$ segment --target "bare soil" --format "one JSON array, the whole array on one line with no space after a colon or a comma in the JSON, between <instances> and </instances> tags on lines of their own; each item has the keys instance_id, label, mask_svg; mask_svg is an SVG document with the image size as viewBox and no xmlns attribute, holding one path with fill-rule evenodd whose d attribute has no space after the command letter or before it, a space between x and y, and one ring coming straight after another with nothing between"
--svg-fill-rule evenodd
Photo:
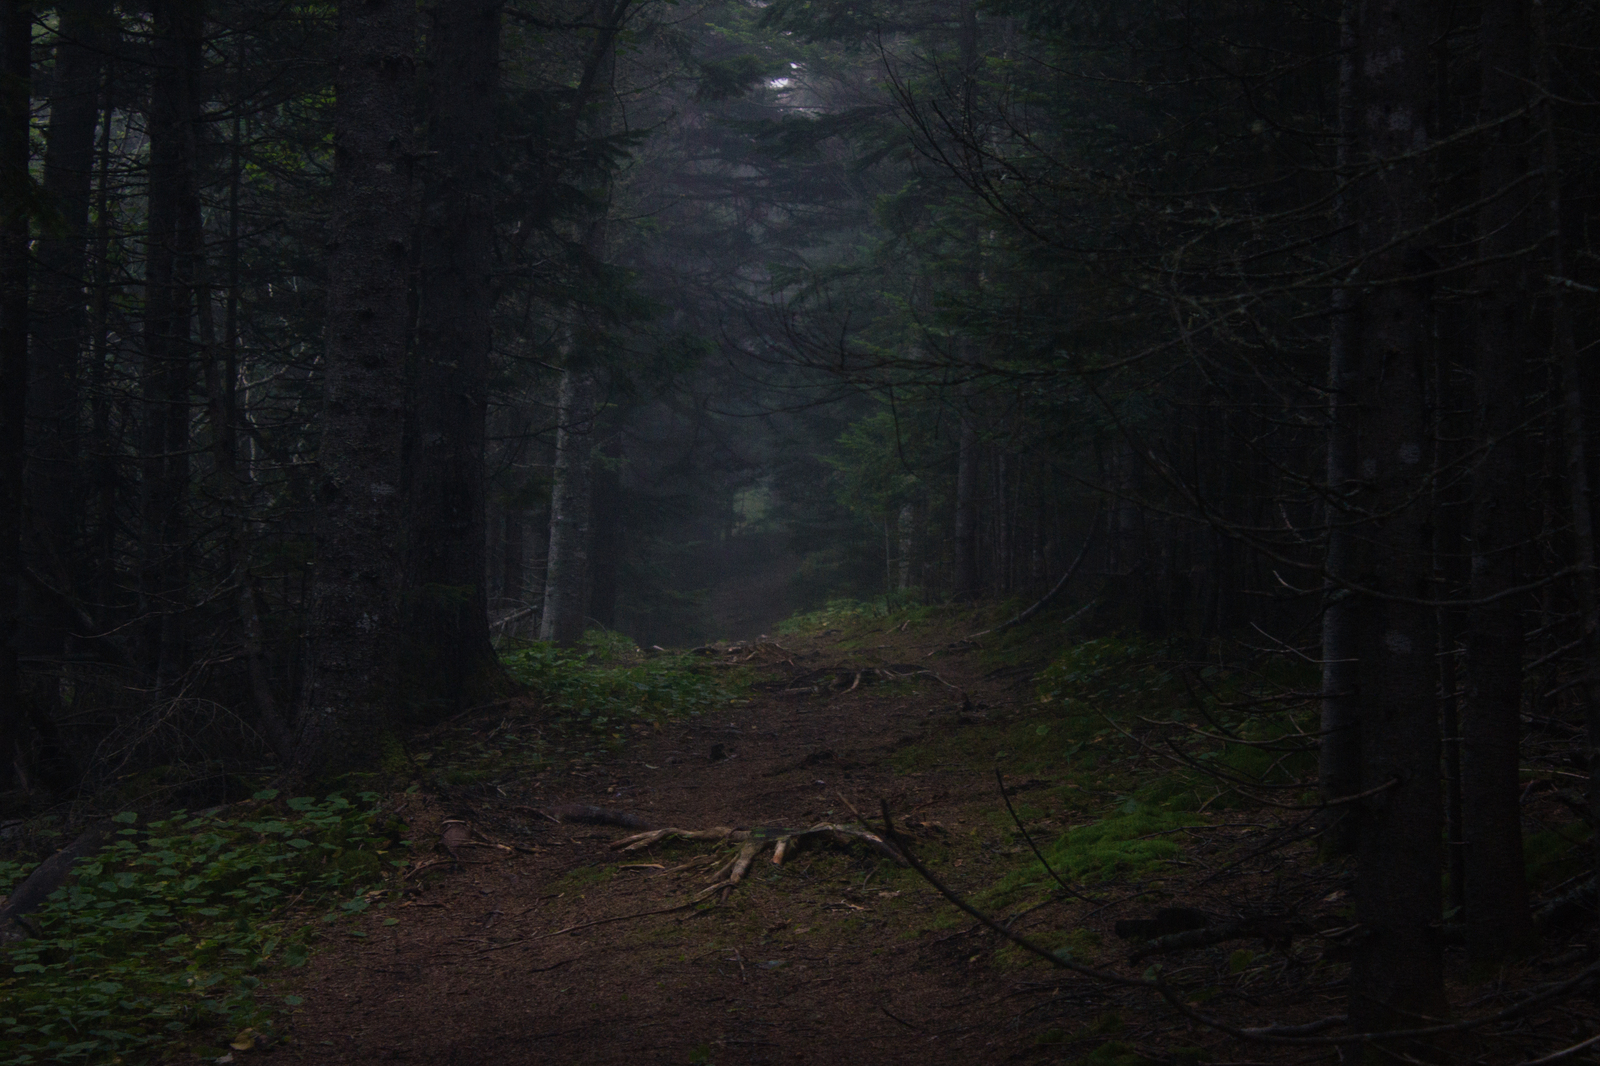
<instances>
[{"instance_id":1,"label":"bare soil","mask_svg":"<svg viewBox=\"0 0 1600 1066\"><path fill-rule=\"evenodd\" d=\"M957 911L922 880L867 849L812 848L776 866L764 855L738 889L686 907L731 849L681 841L623 855L609 845L630 831L605 825L556 824L535 811L575 802L631 812L654 826L792 826L875 817L881 800L912 827L920 853L958 892L977 892L1028 859L1007 823L987 752L946 764L894 758L907 750L944 750L1033 700L1029 667L985 671L977 656L926 630L909 637L890 630L872 647L843 650L832 633L757 654L767 685L749 702L640 738L609 762L578 774L558 769L516 787L476 787L405 800L417 860L435 863L407 881L403 897L331 936L294 990L304 996L288 1040L270 1054L277 1066L394 1061L435 1064L699 1063L942 1064L1081 1061L1103 1066L1208 1061L1333 1062L1334 1049L1233 1046L1138 991L1115 990L1030 959ZM1249 859L1289 818L1234 810L1190 834L1160 881L1093 885L1094 905L1063 896L1007 915L1022 933L1083 929L1094 961L1137 973L1111 926L1176 900L1222 916L1270 899L1338 897L1337 872L1316 867L1305 844ZM1244 1024L1292 1024L1342 1012L1342 970L1325 942L1234 943L1165 960L1170 978L1216 986L1206 1008ZM1063 807L1030 815L1041 838L1090 817ZM469 823L473 837L452 856L437 845L446 818ZM895 663L931 667L938 675L887 682L871 668ZM1021 796L1055 782L1017 781ZM1089 784L1084 804L1104 803Z\"/></svg>"}]
</instances>

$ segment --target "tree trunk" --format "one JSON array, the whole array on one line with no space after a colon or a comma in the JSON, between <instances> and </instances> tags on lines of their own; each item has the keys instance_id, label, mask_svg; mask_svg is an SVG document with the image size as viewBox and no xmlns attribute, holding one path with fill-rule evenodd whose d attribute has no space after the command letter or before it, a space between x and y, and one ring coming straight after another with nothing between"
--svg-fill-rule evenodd
<instances>
[{"instance_id":1,"label":"tree trunk","mask_svg":"<svg viewBox=\"0 0 1600 1066\"><path fill-rule=\"evenodd\" d=\"M543 610L540 626L540 639L566 646L576 643L583 634L586 615L585 591L592 487L591 456L595 411L595 382L590 370L570 367L562 373L559 397L557 446L551 502L550 533Z\"/></svg>"},{"instance_id":2,"label":"tree trunk","mask_svg":"<svg viewBox=\"0 0 1600 1066\"><path fill-rule=\"evenodd\" d=\"M1341 235L1334 247L1335 260L1352 264L1339 271L1331 299L1327 478L1328 488L1325 604L1322 622L1322 698L1319 761L1320 793L1325 802L1358 793L1360 765L1358 638L1362 630L1362 602L1345 588L1353 566L1355 513L1350 505L1358 483L1357 428L1360 319L1354 292L1348 285L1353 273L1353 240ZM1356 36L1355 0L1345 0L1340 22L1339 127L1336 174L1339 181L1350 181L1352 145L1358 119L1354 99ZM1322 850L1325 856L1345 855L1356 848L1357 810L1343 804L1328 808L1323 817ZM1346 191L1335 199L1336 220L1346 235L1352 222L1352 198Z\"/></svg>"},{"instance_id":3,"label":"tree trunk","mask_svg":"<svg viewBox=\"0 0 1600 1066\"><path fill-rule=\"evenodd\" d=\"M35 301L31 321L33 340L29 394L29 484L30 536L37 556L67 592L77 589L84 579L79 540L82 517L79 453L79 361L86 333L86 286L88 226L103 64L110 10L101 0L82 0L61 5L43 174L45 201L53 219L36 245Z\"/></svg>"},{"instance_id":4,"label":"tree trunk","mask_svg":"<svg viewBox=\"0 0 1600 1066\"><path fill-rule=\"evenodd\" d=\"M400 492L404 417L404 379L410 250L415 218L412 180L415 6L400 0L355 0L339 5L338 65L335 76L334 198L327 285L325 393L315 498L316 564L313 572L307 654L307 699L298 727L296 767L306 772L372 757L374 743L388 727L394 681L399 581L394 561L402 557L403 510Z\"/></svg>"},{"instance_id":5,"label":"tree trunk","mask_svg":"<svg viewBox=\"0 0 1600 1066\"><path fill-rule=\"evenodd\" d=\"M1526 243L1529 200L1519 184L1527 177L1527 122L1508 117L1526 106L1529 44L1527 0L1485 0L1480 30L1482 74L1480 122L1493 123L1480 165L1477 255L1481 261L1475 295L1475 443L1483 450L1472 479L1471 597L1482 601L1523 583L1519 554L1526 538L1522 433L1528 294L1525 261L1517 255ZM1519 766L1524 624L1521 602L1508 597L1474 606L1468 616L1465 700L1461 716L1466 929L1469 954L1480 963L1497 963L1533 937L1522 851Z\"/></svg>"},{"instance_id":6,"label":"tree trunk","mask_svg":"<svg viewBox=\"0 0 1600 1066\"><path fill-rule=\"evenodd\" d=\"M484 447L492 337L495 107L498 83L501 0L440 0L429 8L427 142L431 164L424 190L415 356L414 433L407 475L408 524L404 598L405 690L426 718L453 711L494 691L500 678L488 625Z\"/></svg>"},{"instance_id":7,"label":"tree trunk","mask_svg":"<svg viewBox=\"0 0 1600 1066\"><path fill-rule=\"evenodd\" d=\"M1369 286L1363 295L1360 341L1360 474L1367 489L1359 495L1373 518L1359 527L1355 577L1364 590L1358 718L1362 791L1381 790L1360 802L1355 906L1364 934L1355 947L1350 980L1350 1017L1358 1032L1428 1024L1446 1013L1439 939L1441 864L1440 740L1437 715L1433 609L1420 601L1431 598L1431 539L1427 462L1431 423L1426 401L1430 301L1427 286L1413 277L1428 266L1416 236L1431 217L1425 159L1431 6L1421 0L1361 0L1356 79L1362 98L1362 149L1358 162L1370 168L1357 195L1357 238Z\"/></svg>"},{"instance_id":8,"label":"tree trunk","mask_svg":"<svg viewBox=\"0 0 1600 1066\"><path fill-rule=\"evenodd\" d=\"M567 646L580 640L587 622L593 486L592 453L596 414L595 356L602 338L599 326L581 309L575 313L558 397L558 427L550 512L549 537L540 639ZM570 135L575 144L581 128L594 138L609 136L615 63L614 42L630 0L603 0L595 8L597 29L572 111ZM582 232L585 255L592 270L605 262L610 183L608 175L593 198L600 208Z\"/></svg>"},{"instance_id":9,"label":"tree trunk","mask_svg":"<svg viewBox=\"0 0 1600 1066\"><path fill-rule=\"evenodd\" d=\"M28 378L29 213L27 207L32 9L24 0L7 0L0 16L0 788L13 785L15 755L25 733L17 649L22 578L21 537L24 502L24 427Z\"/></svg>"},{"instance_id":10,"label":"tree trunk","mask_svg":"<svg viewBox=\"0 0 1600 1066\"><path fill-rule=\"evenodd\" d=\"M501 607L513 610L522 608L526 585L525 575L526 565L526 517L520 508L514 503L504 511L503 553L501 591Z\"/></svg>"},{"instance_id":11,"label":"tree trunk","mask_svg":"<svg viewBox=\"0 0 1600 1066\"><path fill-rule=\"evenodd\" d=\"M955 547L954 598L962 601L975 599L981 591L978 564L978 473L980 458L975 415L963 406L958 432L958 455L955 515Z\"/></svg>"},{"instance_id":12,"label":"tree trunk","mask_svg":"<svg viewBox=\"0 0 1600 1066\"><path fill-rule=\"evenodd\" d=\"M143 324L140 597L142 660L156 664L157 690L168 694L184 666L184 620L188 591L187 495L189 484L188 452L192 369L190 287L184 260L190 246L191 202L197 194L194 153L196 112L195 77L199 66L203 12L200 0L162 0L155 7L152 47L153 72L148 116L149 156L144 320Z\"/></svg>"},{"instance_id":13,"label":"tree trunk","mask_svg":"<svg viewBox=\"0 0 1600 1066\"><path fill-rule=\"evenodd\" d=\"M1537 110L1543 159L1545 225L1550 236L1546 262L1551 278L1551 343L1559 385L1567 496L1565 501L1572 528L1573 561L1579 567L1576 581L1580 611L1582 669L1580 691L1584 702L1590 821L1600 826L1600 590L1587 453L1586 403L1583 371L1565 290L1565 257L1560 160L1553 109L1548 12L1544 0L1530 0L1535 34L1536 79L1543 98ZM1595 877L1600 881L1600 850L1594 849Z\"/></svg>"},{"instance_id":14,"label":"tree trunk","mask_svg":"<svg viewBox=\"0 0 1600 1066\"><path fill-rule=\"evenodd\" d=\"M621 471L622 451L620 432L613 432L601 447L601 457L593 476L592 520L588 617L608 629L615 627L622 553L624 545L624 509L622 497Z\"/></svg>"}]
</instances>

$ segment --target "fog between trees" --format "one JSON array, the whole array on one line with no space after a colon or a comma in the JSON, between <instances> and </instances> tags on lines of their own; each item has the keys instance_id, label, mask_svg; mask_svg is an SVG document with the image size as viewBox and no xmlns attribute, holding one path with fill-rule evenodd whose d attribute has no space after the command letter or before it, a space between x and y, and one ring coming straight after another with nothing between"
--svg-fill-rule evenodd
<instances>
[{"instance_id":1,"label":"fog between trees","mask_svg":"<svg viewBox=\"0 0 1600 1066\"><path fill-rule=\"evenodd\" d=\"M1596 819L1600 685L1593 493L1597 318L1595 5L1526 0L1440 5L1401 0L1253 4L1015 0L894 3L461 0L291 6L235 0L8 2L4 26L0 304L0 598L3 773L18 794L92 788L130 767L179 756L327 771L362 758L387 731L437 720L503 693L494 639L571 640L601 624L649 646L751 636L834 596L1037 600L1089 543L1068 599L1094 631L1140 634L1222 662L1250 648L1318 666L1324 842L1359 868L1350 1016L1360 1030L1414 1027L1443 1013L1439 923L1448 901L1476 959L1505 958L1534 936L1521 869L1518 740L1526 727L1567 735Z\"/></svg>"}]
</instances>

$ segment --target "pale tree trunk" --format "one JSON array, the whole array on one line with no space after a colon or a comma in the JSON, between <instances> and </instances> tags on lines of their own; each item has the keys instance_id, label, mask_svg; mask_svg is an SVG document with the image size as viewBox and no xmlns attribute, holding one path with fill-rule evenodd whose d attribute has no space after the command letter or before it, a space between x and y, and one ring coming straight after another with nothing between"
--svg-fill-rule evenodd
<instances>
[{"instance_id":1,"label":"pale tree trunk","mask_svg":"<svg viewBox=\"0 0 1600 1066\"><path fill-rule=\"evenodd\" d=\"M240 639L251 684L251 697L257 723L285 766L293 757L293 736L272 693L265 658L265 640L249 569L249 541L245 518L250 494L238 465L235 384L227 351L233 340L231 332L226 344L218 343L198 199L189 205L194 217L191 223L193 274L200 345L200 359L207 398L207 410L214 467L214 494L220 505L224 530L224 568L236 584L234 595ZM230 221L230 235L236 238L236 221ZM237 211L236 195L231 197L233 210Z\"/></svg>"},{"instance_id":2,"label":"pale tree trunk","mask_svg":"<svg viewBox=\"0 0 1600 1066\"><path fill-rule=\"evenodd\" d=\"M1319 760L1320 793L1325 802L1356 794L1360 777L1358 661L1362 603L1345 588L1353 563L1355 514L1349 505L1358 480L1357 451L1359 308L1348 282L1353 272L1345 266L1354 251L1353 240L1346 234L1338 239L1333 252L1340 267L1331 299L1327 479L1329 499L1326 559L1327 578L1322 628L1322 697ZM1354 103L1356 44L1354 0L1345 0L1341 14L1338 107L1339 130L1336 175L1340 182L1349 181L1352 146L1358 120ZM1356 840L1356 812L1349 805L1332 806L1324 813L1321 848L1328 857L1353 852ZM1338 195L1335 202L1336 222L1348 233L1352 212L1349 192Z\"/></svg>"},{"instance_id":3,"label":"pale tree trunk","mask_svg":"<svg viewBox=\"0 0 1600 1066\"><path fill-rule=\"evenodd\" d=\"M316 555L307 643L307 690L297 738L296 767L309 772L374 757L376 741L390 725L395 683L399 579L395 563L402 555L404 516L400 491L404 417L404 383L410 250L415 218L412 180L415 6L400 0L354 0L340 5L334 117L335 181L327 287L325 392L315 500Z\"/></svg>"},{"instance_id":4,"label":"pale tree trunk","mask_svg":"<svg viewBox=\"0 0 1600 1066\"><path fill-rule=\"evenodd\" d=\"M1370 287L1363 293L1359 361L1359 474L1365 487L1356 497L1374 518L1356 528L1354 576L1363 593L1358 719L1362 791L1379 790L1359 803L1355 908L1363 933L1356 943L1350 978L1350 1018L1358 1032L1417 1026L1446 1014L1440 941L1442 853L1441 843L1440 738L1437 718L1434 611L1425 601L1431 598L1432 552L1428 485L1431 423L1426 401L1430 301L1427 283L1411 277L1428 261L1419 254L1419 231L1430 218L1425 111L1430 96L1429 49L1432 6L1420 0L1362 0L1359 7L1356 83L1361 96L1360 163L1369 168L1356 195L1357 239Z\"/></svg>"},{"instance_id":5,"label":"pale tree trunk","mask_svg":"<svg viewBox=\"0 0 1600 1066\"><path fill-rule=\"evenodd\" d=\"M601 339L599 326L580 310L575 312L558 393L558 428L551 500L546 576L539 639L565 646L574 644L582 637L588 616L589 564L594 483L592 456L595 430L597 385L593 357ZM595 9L597 30L573 108L571 136L575 141L581 128L594 138L610 134L615 59L614 40L631 0L603 0ZM595 196L601 212L588 223L582 236L588 262L597 267L605 258L610 191L608 178Z\"/></svg>"},{"instance_id":6,"label":"pale tree trunk","mask_svg":"<svg viewBox=\"0 0 1600 1066\"><path fill-rule=\"evenodd\" d=\"M28 348L29 218L24 202L29 162L29 107L32 18L31 6L21 0L7 0L0 10L0 788L14 784L16 753L25 733L18 664L19 606L22 584L21 533L24 502L24 428L28 374Z\"/></svg>"},{"instance_id":7,"label":"pale tree trunk","mask_svg":"<svg viewBox=\"0 0 1600 1066\"><path fill-rule=\"evenodd\" d=\"M1528 292L1526 262L1517 255L1526 243L1531 202L1519 184L1527 177L1527 122L1506 118L1526 106L1529 44L1527 0L1485 0L1480 30L1482 77L1480 122L1493 123L1480 165L1477 256L1482 260L1474 296L1476 445L1483 450L1472 476L1471 598L1483 601L1524 583L1519 558L1526 535L1522 431ZM1461 719L1465 923L1469 952L1476 961L1495 964L1533 938L1522 850L1519 767L1524 635L1523 611L1518 600L1504 596L1469 610L1467 640L1467 684Z\"/></svg>"},{"instance_id":8,"label":"pale tree trunk","mask_svg":"<svg viewBox=\"0 0 1600 1066\"><path fill-rule=\"evenodd\" d=\"M501 0L440 0L428 9L428 178L424 186L414 388L414 432L407 476L407 530L404 598L405 690L425 718L449 712L489 695L501 681L488 626L484 445L492 336L495 112L498 83Z\"/></svg>"},{"instance_id":9,"label":"pale tree trunk","mask_svg":"<svg viewBox=\"0 0 1600 1066\"><path fill-rule=\"evenodd\" d=\"M978 433L978 413L972 409L971 387L962 386L960 401L954 529L955 551L953 583L954 599L965 601L977 598L981 591L978 544L979 522L978 490L982 456ZM978 32L975 0L960 0L958 35L961 67L959 109L963 138L969 142L975 137L974 114L978 60ZM975 223L968 226L965 233L967 262L958 277L967 298L976 300L982 284L981 261L981 234ZM962 365L975 364L977 341L964 336L957 340Z\"/></svg>"}]
</instances>

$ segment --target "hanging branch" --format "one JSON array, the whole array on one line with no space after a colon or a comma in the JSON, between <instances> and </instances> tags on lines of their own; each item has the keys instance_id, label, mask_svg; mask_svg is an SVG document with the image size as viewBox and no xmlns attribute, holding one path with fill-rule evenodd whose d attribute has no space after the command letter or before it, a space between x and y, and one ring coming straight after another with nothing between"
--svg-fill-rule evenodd
<instances>
[{"instance_id":1,"label":"hanging branch","mask_svg":"<svg viewBox=\"0 0 1600 1066\"><path fill-rule=\"evenodd\" d=\"M1029 619L1054 600L1075 575L1086 558L1094 542L1099 525L1100 508L1098 504L1091 519L1090 528L1079 554L1055 585L1044 597L1010 620L990 629L969 635L965 640L974 640L979 637L1001 632L1021 624Z\"/></svg>"}]
</instances>

